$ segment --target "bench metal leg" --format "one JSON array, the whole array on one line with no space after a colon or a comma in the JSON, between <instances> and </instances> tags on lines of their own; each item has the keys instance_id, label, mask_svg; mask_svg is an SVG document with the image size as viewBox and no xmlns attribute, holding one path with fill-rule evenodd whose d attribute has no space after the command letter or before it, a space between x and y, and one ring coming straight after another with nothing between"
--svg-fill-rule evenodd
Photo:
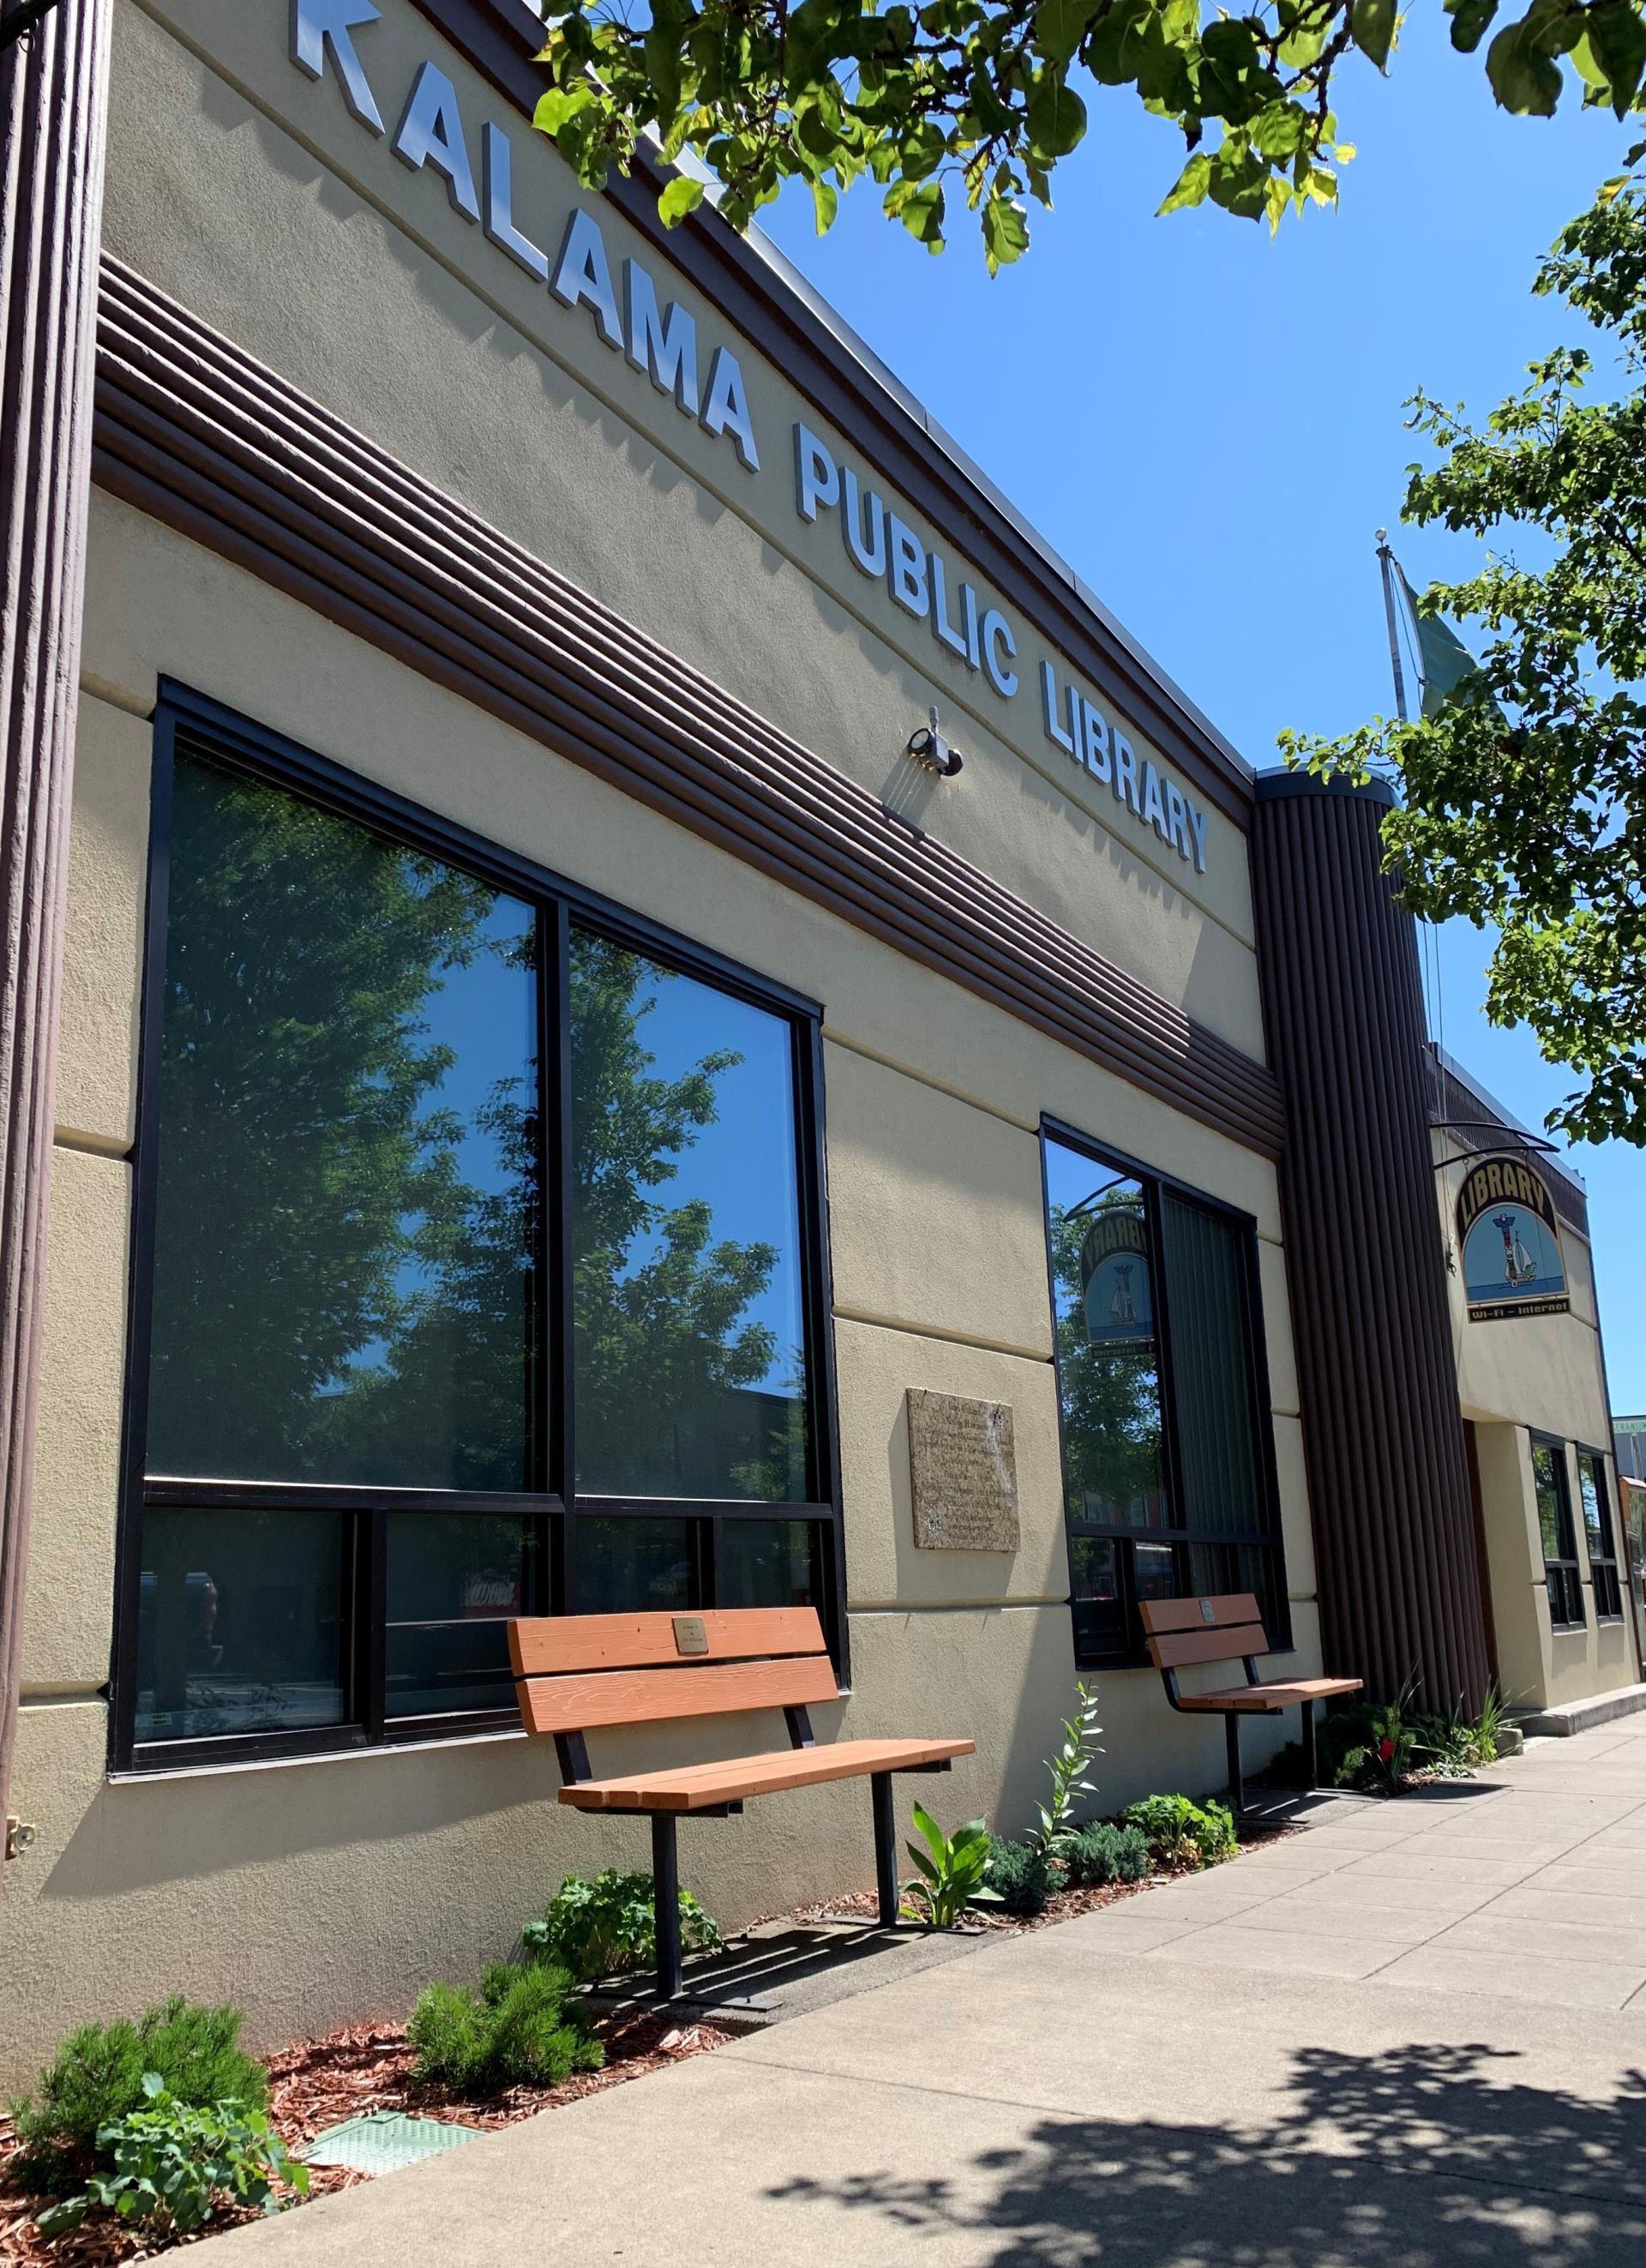
<instances>
[{"instance_id":1,"label":"bench metal leg","mask_svg":"<svg viewBox=\"0 0 1646 2268\"><path fill-rule=\"evenodd\" d=\"M883 1772L871 1775L878 1893L880 1926L894 1928L899 1918L900 1898L896 1859L896 1838L892 1775Z\"/></svg>"},{"instance_id":2,"label":"bench metal leg","mask_svg":"<svg viewBox=\"0 0 1646 2268\"><path fill-rule=\"evenodd\" d=\"M1238 1712L1230 1711L1224 1716L1228 1770L1228 1782L1231 1808L1236 1817L1241 1816L1246 1809L1239 1747L1239 1719Z\"/></svg>"},{"instance_id":3,"label":"bench metal leg","mask_svg":"<svg viewBox=\"0 0 1646 2268\"><path fill-rule=\"evenodd\" d=\"M673 1814L653 1812L651 1821L657 1989L660 2001L678 1999L682 1991L681 1947L680 1932L677 1823Z\"/></svg>"},{"instance_id":4,"label":"bench metal leg","mask_svg":"<svg viewBox=\"0 0 1646 2268\"><path fill-rule=\"evenodd\" d=\"M1305 1791L1314 1791L1318 1786L1315 1705L1312 1700L1302 1704L1301 1714L1303 1768Z\"/></svg>"}]
</instances>

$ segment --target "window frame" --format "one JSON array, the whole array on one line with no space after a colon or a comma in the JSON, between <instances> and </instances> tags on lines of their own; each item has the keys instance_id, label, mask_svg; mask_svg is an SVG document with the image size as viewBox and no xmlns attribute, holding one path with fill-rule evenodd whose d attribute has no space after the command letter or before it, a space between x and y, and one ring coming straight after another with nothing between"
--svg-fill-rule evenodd
<instances>
[{"instance_id":1,"label":"window frame","mask_svg":"<svg viewBox=\"0 0 1646 2268\"><path fill-rule=\"evenodd\" d=\"M385 1712L387 1523L392 1513L514 1514L539 1520L536 1613L576 1612L574 1540L579 1517L687 1519L698 1609L711 1607L720 1537L727 1520L804 1521L812 1524L820 1616L842 1690L850 1690L827 1205L821 1004L752 970L165 676L155 711L136 1083L107 1767L121 1776L402 1748L520 1731L517 1707L393 1719ZM159 1100L175 763L180 752L238 771L455 867L529 904L537 924L539 1092L547 1139L541 1171L539 1270L545 1291L533 1310L540 1488L506 1492L167 1476L145 1470L160 1132ZM804 1502L606 1497L575 1490L572 1277L568 1260L572 1191L570 968L572 928L587 930L782 1020L790 1029L803 1324L808 1359L805 1403L809 1495ZM329 1510L353 1519L353 1594L348 1615L350 1722L333 1727L142 1742L135 1737L143 1512L163 1507Z\"/></svg>"},{"instance_id":2,"label":"window frame","mask_svg":"<svg viewBox=\"0 0 1646 2268\"><path fill-rule=\"evenodd\" d=\"M1577 1500L1583 1517L1585 1551L1589 1560L1591 1592L1597 1624L1624 1620L1624 1588L1618 1548L1619 1513L1608 1480L1608 1459L1605 1452L1579 1441L1573 1444L1577 1465ZM1584 1466L1591 1467L1597 1488L1600 1535L1611 1549L1596 1552L1582 1493Z\"/></svg>"},{"instance_id":3,"label":"window frame","mask_svg":"<svg viewBox=\"0 0 1646 2268\"><path fill-rule=\"evenodd\" d=\"M1274 1654L1294 1652L1261 1284L1257 1217L1093 1138L1048 1113L1040 1122L1042 1216L1058 1420L1059 1471L1077 1666L1082 1669L1150 1667L1139 1619L1134 1552L1124 1549L1116 1557L1129 1644L1122 1650L1082 1652L1075 1620L1074 1541L1077 1535L1128 1545L1160 1543L1172 1547L1180 1597L1195 1595L1186 1581L1191 1545L1255 1547L1275 1553L1282 1578L1276 1592L1282 1626L1267 1631ZM1136 1180L1143 1190L1154 1278L1151 1287L1157 1320L1164 1483L1168 1502L1175 1510L1184 1502L1170 1295L1166 1270L1161 1198L1168 1195L1224 1220L1238 1231L1244 1294L1254 1328L1247 1333L1244 1364L1253 1410L1260 1503L1269 1515L1270 1528L1262 1535L1194 1532L1179 1525L1152 1528L1071 1521L1065 1476L1063 1394L1057 1371L1057 1293L1052 1233L1048 1145L1054 1141L1096 1166Z\"/></svg>"},{"instance_id":4,"label":"window frame","mask_svg":"<svg viewBox=\"0 0 1646 2268\"><path fill-rule=\"evenodd\" d=\"M1537 1504L1536 1450L1540 1447L1551 1451L1560 1503L1557 1508L1557 1540L1569 1544L1569 1554L1550 1558L1545 1550L1543 1560L1545 1587L1549 1604L1552 1631L1564 1634L1588 1627L1583 1598L1583 1570L1578 1557L1571 1474L1567 1458L1568 1442L1537 1428L1527 1428L1532 1473L1534 1507ZM1558 1582L1564 1614L1555 1613L1555 1590ZM1541 1511L1539 1506L1539 1542L1542 1545Z\"/></svg>"}]
</instances>

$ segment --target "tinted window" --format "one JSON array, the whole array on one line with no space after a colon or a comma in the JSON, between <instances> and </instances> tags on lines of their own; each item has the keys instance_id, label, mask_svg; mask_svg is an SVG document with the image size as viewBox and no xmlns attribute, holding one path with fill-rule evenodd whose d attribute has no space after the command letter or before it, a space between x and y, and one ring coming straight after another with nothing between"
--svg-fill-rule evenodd
<instances>
[{"instance_id":1,"label":"tinted window","mask_svg":"<svg viewBox=\"0 0 1646 2268\"><path fill-rule=\"evenodd\" d=\"M602 939L577 933L573 965L574 1273L576 1311L576 1449L579 1490L605 1495L794 1501L806 1500L805 1385L791 1028L782 1020Z\"/></svg>"},{"instance_id":2,"label":"tinted window","mask_svg":"<svg viewBox=\"0 0 1646 2268\"><path fill-rule=\"evenodd\" d=\"M462 873L265 784L185 755L176 763L161 1060L148 1467L158 1473L239 1479L511 1490L531 1485L528 1329L537 1138L532 914Z\"/></svg>"}]
</instances>

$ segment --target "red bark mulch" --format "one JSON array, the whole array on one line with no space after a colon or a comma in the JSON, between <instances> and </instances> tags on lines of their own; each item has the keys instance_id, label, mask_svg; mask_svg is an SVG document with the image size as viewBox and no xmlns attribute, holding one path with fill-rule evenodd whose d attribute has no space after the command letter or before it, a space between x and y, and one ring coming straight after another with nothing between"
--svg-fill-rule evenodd
<instances>
[{"instance_id":1,"label":"red bark mulch","mask_svg":"<svg viewBox=\"0 0 1646 2268\"><path fill-rule=\"evenodd\" d=\"M384 2109L444 2117L480 2130L498 2129L724 2044L733 2034L708 2023L681 2024L643 2012L595 2022L608 2058L601 2070L577 2074L555 2088L517 2088L481 2102L457 2100L443 2088L417 2083L410 2074L414 2058L402 2026L349 2027L266 2058L270 2076L268 2113L283 2140L294 2154L320 2132L355 2117ZM0 2262L6 2268L114 2268L175 2248L99 2214L70 2234L50 2241L40 2236L33 2218L41 2201L27 2199L8 2177L16 2145L10 2120L0 2117ZM346 2168L312 2168L311 2198L372 2178ZM224 2213L215 2218L201 2235L213 2235L250 2215Z\"/></svg>"}]
</instances>

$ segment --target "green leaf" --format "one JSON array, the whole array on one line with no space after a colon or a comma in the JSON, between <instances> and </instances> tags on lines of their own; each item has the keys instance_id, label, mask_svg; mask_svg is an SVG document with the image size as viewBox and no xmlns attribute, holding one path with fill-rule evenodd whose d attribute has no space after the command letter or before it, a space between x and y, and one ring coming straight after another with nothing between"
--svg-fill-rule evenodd
<instances>
[{"instance_id":1,"label":"green leaf","mask_svg":"<svg viewBox=\"0 0 1646 2268\"><path fill-rule=\"evenodd\" d=\"M837 214L839 200L837 189L830 180L819 173L812 180L811 186L813 202L816 233L820 237L827 233Z\"/></svg>"},{"instance_id":2,"label":"green leaf","mask_svg":"<svg viewBox=\"0 0 1646 2268\"><path fill-rule=\"evenodd\" d=\"M1039 77L1026 107L1027 122L1035 148L1051 159L1070 154L1086 132L1087 113L1084 100L1064 82L1062 71L1048 68Z\"/></svg>"},{"instance_id":3,"label":"green leaf","mask_svg":"<svg viewBox=\"0 0 1646 2268\"><path fill-rule=\"evenodd\" d=\"M680 174L667 183L658 197L658 213L665 226L672 228L700 206L707 191L702 181L685 174Z\"/></svg>"},{"instance_id":4,"label":"green leaf","mask_svg":"<svg viewBox=\"0 0 1646 2268\"><path fill-rule=\"evenodd\" d=\"M1021 207L1004 195L991 195L982 209L982 225L986 260L991 275L1018 259L1029 246L1029 231Z\"/></svg>"},{"instance_id":5,"label":"green leaf","mask_svg":"<svg viewBox=\"0 0 1646 2268\"><path fill-rule=\"evenodd\" d=\"M1157 217L1201 205L1205 200L1209 188L1212 161L1209 154L1199 151L1189 158L1172 189L1158 208Z\"/></svg>"},{"instance_id":6,"label":"green leaf","mask_svg":"<svg viewBox=\"0 0 1646 2268\"><path fill-rule=\"evenodd\" d=\"M1396 0L1352 0L1351 30L1356 44L1383 70L1394 40L1397 21Z\"/></svg>"},{"instance_id":7,"label":"green leaf","mask_svg":"<svg viewBox=\"0 0 1646 2268\"><path fill-rule=\"evenodd\" d=\"M540 97L533 114L533 126L552 137L594 99L591 91L584 86L569 91L553 86Z\"/></svg>"},{"instance_id":8,"label":"green leaf","mask_svg":"<svg viewBox=\"0 0 1646 2268\"><path fill-rule=\"evenodd\" d=\"M1459 52L1471 53L1476 49L1497 11L1499 0L1445 0L1446 11L1451 19L1451 39L1453 48Z\"/></svg>"},{"instance_id":9,"label":"green leaf","mask_svg":"<svg viewBox=\"0 0 1646 2268\"><path fill-rule=\"evenodd\" d=\"M1033 15L1034 40L1040 53L1054 63L1064 63L1073 59L1097 11L1094 0L1041 0Z\"/></svg>"},{"instance_id":10,"label":"green leaf","mask_svg":"<svg viewBox=\"0 0 1646 2268\"><path fill-rule=\"evenodd\" d=\"M1640 87L1643 68L1646 64L1646 23L1631 0L1606 0L1606 4L1591 7L1587 13L1587 41L1609 81L1613 108L1620 120L1628 110Z\"/></svg>"},{"instance_id":11,"label":"green leaf","mask_svg":"<svg viewBox=\"0 0 1646 2268\"><path fill-rule=\"evenodd\" d=\"M1527 17L1499 32L1488 51L1487 71L1499 104L1509 112L1523 115L1553 116L1557 107L1561 89L1561 71L1544 45L1545 27L1535 9Z\"/></svg>"}]
</instances>

